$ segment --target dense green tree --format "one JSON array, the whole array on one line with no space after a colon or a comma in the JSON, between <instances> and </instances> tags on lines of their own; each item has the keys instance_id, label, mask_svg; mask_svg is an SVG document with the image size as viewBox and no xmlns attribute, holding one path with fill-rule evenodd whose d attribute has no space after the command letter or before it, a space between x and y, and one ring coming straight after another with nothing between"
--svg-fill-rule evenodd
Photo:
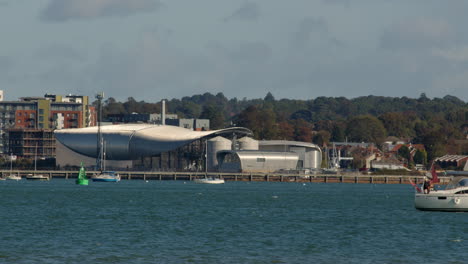
<instances>
[{"instance_id":1,"label":"dense green tree","mask_svg":"<svg viewBox=\"0 0 468 264\"><path fill-rule=\"evenodd\" d=\"M375 143L378 145L382 144L386 136L386 131L381 121L375 117L369 115L360 116L354 117L349 120L347 124L346 133L350 141L359 142L370 142Z\"/></svg>"},{"instance_id":2,"label":"dense green tree","mask_svg":"<svg viewBox=\"0 0 468 264\"><path fill-rule=\"evenodd\" d=\"M220 129L225 127L224 121L225 122L224 116L222 112L219 107L212 105L208 105L204 107L203 106L203 110L200 116L201 119L209 119L210 121L210 128L213 129Z\"/></svg>"},{"instance_id":3,"label":"dense green tree","mask_svg":"<svg viewBox=\"0 0 468 264\"><path fill-rule=\"evenodd\" d=\"M312 142L320 147L325 146L330 142L330 138L331 136L329 132L325 130L319 130L314 136L313 134Z\"/></svg>"},{"instance_id":4,"label":"dense green tree","mask_svg":"<svg viewBox=\"0 0 468 264\"><path fill-rule=\"evenodd\" d=\"M308 142L312 142L312 125L308 122L302 119L299 119L294 121L294 140L297 141Z\"/></svg>"},{"instance_id":5,"label":"dense green tree","mask_svg":"<svg viewBox=\"0 0 468 264\"><path fill-rule=\"evenodd\" d=\"M429 98L424 94L415 99L404 97L365 96L349 99L342 97L319 97L307 100L275 99L270 92L262 99L233 98L228 100L222 93L215 94L206 93L175 99L168 100L166 106L168 113L175 113L181 118L195 118L211 116L210 120L214 128L221 127L225 124L233 124L249 128L256 132L256 137L260 139L285 139L312 142L312 131L319 131L323 130L329 132L331 141L366 141L379 143L386 134L403 138L410 138L412 142L427 145L427 155L429 159L441 154L462 154L468 151L462 141L466 137L468 122L468 104L456 97L448 95L442 98ZM136 101L134 97L129 97L126 102L119 102L111 97L104 101L103 108L103 115L105 119L110 114L150 113L160 113L161 105L160 100L153 102ZM213 113L211 106L216 106L217 112L216 117ZM322 141L318 137L314 141Z\"/></svg>"},{"instance_id":6,"label":"dense green tree","mask_svg":"<svg viewBox=\"0 0 468 264\"><path fill-rule=\"evenodd\" d=\"M331 138L330 140L334 142L343 142L346 140L345 136L345 132L343 127L341 124L335 123L334 123L331 134Z\"/></svg>"},{"instance_id":7,"label":"dense green tree","mask_svg":"<svg viewBox=\"0 0 468 264\"><path fill-rule=\"evenodd\" d=\"M277 138L283 140L294 140L294 126L289 123L284 121L279 123L278 124L278 134Z\"/></svg>"},{"instance_id":8,"label":"dense green tree","mask_svg":"<svg viewBox=\"0 0 468 264\"><path fill-rule=\"evenodd\" d=\"M415 164L421 164L426 165L427 163L427 152L424 150L420 150L418 149L415 154L413 158Z\"/></svg>"},{"instance_id":9,"label":"dense green tree","mask_svg":"<svg viewBox=\"0 0 468 264\"><path fill-rule=\"evenodd\" d=\"M406 160L406 161L410 161L411 160L410 153L410 149L405 145L401 146L398 150L398 155Z\"/></svg>"}]
</instances>

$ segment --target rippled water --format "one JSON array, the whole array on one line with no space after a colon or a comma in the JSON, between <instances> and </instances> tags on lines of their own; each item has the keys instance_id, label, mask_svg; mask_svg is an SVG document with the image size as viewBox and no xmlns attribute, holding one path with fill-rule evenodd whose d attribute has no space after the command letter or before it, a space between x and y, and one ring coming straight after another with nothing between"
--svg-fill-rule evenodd
<instances>
[{"instance_id":1,"label":"rippled water","mask_svg":"<svg viewBox=\"0 0 468 264\"><path fill-rule=\"evenodd\" d=\"M0 263L466 263L468 258L468 213L420 212L413 208L413 191L410 185L342 184L241 182L227 182L223 185L203 185L179 181L122 181L118 183L92 183L88 186L76 186L73 180L55 179L49 182L11 181L0 182L0 242Z\"/></svg>"}]
</instances>

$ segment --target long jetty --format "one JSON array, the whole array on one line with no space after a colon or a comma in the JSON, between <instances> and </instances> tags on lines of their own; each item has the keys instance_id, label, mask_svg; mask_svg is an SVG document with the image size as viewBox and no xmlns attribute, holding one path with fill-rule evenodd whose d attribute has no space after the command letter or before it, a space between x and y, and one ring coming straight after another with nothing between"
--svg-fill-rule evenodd
<instances>
[{"instance_id":1,"label":"long jetty","mask_svg":"<svg viewBox=\"0 0 468 264\"><path fill-rule=\"evenodd\" d=\"M304 183L308 182L319 183L356 183L379 184L409 184L412 182L418 184L423 182L424 176L406 175L370 175L354 173L332 174L291 174L269 173L225 173L203 172L191 172L131 171L116 171L120 175L122 180L172 180L191 181L198 178L213 177L221 178L226 181L274 182L299 182ZM59 171L55 170L47 171L46 170L38 171L21 170L12 172L23 177L33 174L39 175L39 174L48 176L51 179L68 179L77 178L78 171ZM440 176L440 184L445 184L450 181L450 177ZM0 170L1 175L11 174L10 170ZM87 171L88 176L93 175L96 171Z\"/></svg>"}]
</instances>

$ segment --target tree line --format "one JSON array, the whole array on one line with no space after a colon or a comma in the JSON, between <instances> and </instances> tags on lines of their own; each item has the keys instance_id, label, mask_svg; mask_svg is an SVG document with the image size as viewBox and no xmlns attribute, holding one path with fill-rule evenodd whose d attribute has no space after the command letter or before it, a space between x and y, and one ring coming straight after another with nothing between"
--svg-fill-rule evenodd
<instances>
[{"instance_id":1,"label":"tree line","mask_svg":"<svg viewBox=\"0 0 468 264\"><path fill-rule=\"evenodd\" d=\"M456 97L448 95L442 98L428 98L424 93L418 98L399 97L367 96L350 99L343 97L318 97L314 99L304 100L283 99L277 100L270 92L262 99L228 99L221 93L216 94L204 93L206 94L167 100L166 112L176 114L181 118L195 118L210 119L211 129L217 129L233 126L239 126L248 128L252 130L256 139L272 140L277 139L310 142L323 146L331 142L370 142L380 146L389 135L405 139L415 144L425 144L428 161L448 153L453 154L468 154L468 146L466 142L468 127L468 104ZM130 97L126 102L119 102L112 98L105 99L103 107L103 117L112 114L149 113L161 113L161 102L152 103L141 101L137 102L134 98Z\"/></svg>"}]
</instances>

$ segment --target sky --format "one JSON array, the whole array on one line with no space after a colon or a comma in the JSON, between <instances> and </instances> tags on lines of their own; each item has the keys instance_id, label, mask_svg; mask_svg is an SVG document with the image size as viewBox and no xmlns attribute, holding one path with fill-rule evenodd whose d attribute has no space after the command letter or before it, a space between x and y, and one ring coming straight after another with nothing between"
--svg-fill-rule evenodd
<instances>
[{"instance_id":1,"label":"sky","mask_svg":"<svg viewBox=\"0 0 468 264\"><path fill-rule=\"evenodd\" d=\"M249 99L264 98L269 91L277 99L313 99L320 96L353 98L367 95L418 98L423 92L430 98L452 95L468 102L468 0L288 0L44 0L0 0L0 90L4 90L5 100L16 100L21 97L51 94L63 95L67 94L95 96L99 91L122 102L131 97L138 101L152 102L207 93L216 94L221 92L228 98Z\"/></svg>"}]
</instances>

